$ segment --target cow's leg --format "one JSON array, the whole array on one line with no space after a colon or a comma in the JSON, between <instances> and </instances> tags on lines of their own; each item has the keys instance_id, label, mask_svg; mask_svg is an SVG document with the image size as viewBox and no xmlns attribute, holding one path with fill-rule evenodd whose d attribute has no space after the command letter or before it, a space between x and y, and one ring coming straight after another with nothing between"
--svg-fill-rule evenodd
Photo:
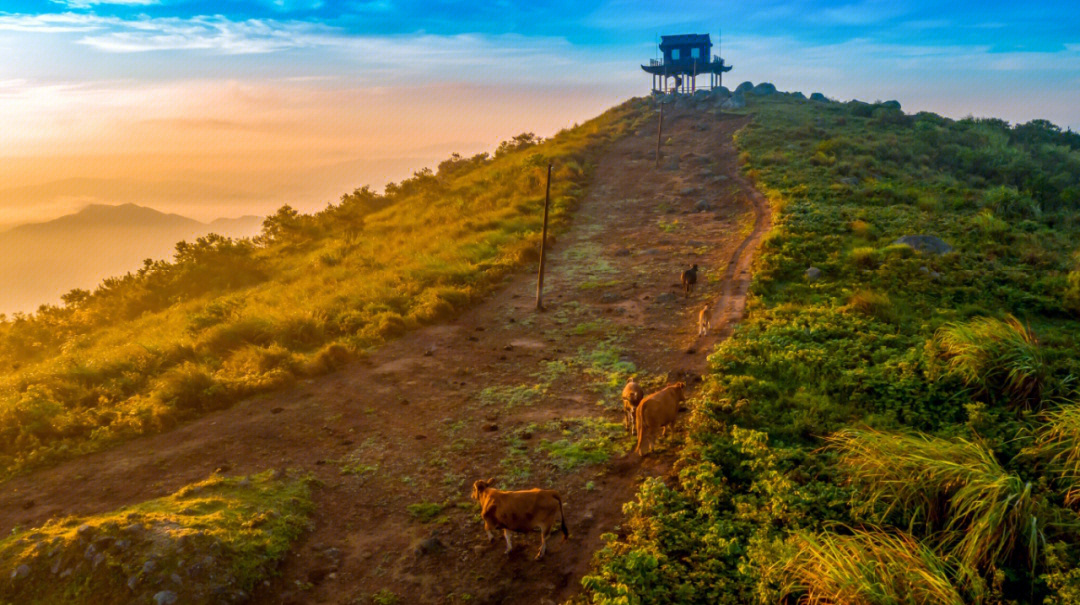
<instances>
[{"instance_id":1,"label":"cow's leg","mask_svg":"<svg viewBox=\"0 0 1080 605\"><path fill-rule=\"evenodd\" d=\"M547 534L551 527L546 528L542 525L538 528L540 528L541 540L541 546L535 560L540 560L546 552L546 540Z\"/></svg>"},{"instance_id":2,"label":"cow's leg","mask_svg":"<svg viewBox=\"0 0 1080 605\"><path fill-rule=\"evenodd\" d=\"M510 532L507 528L503 530L507 546L504 554L510 554L512 547L511 537Z\"/></svg>"},{"instance_id":3,"label":"cow's leg","mask_svg":"<svg viewBox=\"0 0 1080 605\"><path fill-rule=\"evenodd\" d=\"M486 534L488 538L489 543L494 541L495 537L493 533L489 529L485 528Z\"/></svg>"},{"instance_id":4,"label":"cow's leg","mask_svg":"<svg viewBox=\"0 0 1080 605\"><path fill-rule=\"evenodd\" d=\"M631 415L630 408L624 401L624 427L629 433L632 429L632 419Z\"/></svg>"}]
</instances>

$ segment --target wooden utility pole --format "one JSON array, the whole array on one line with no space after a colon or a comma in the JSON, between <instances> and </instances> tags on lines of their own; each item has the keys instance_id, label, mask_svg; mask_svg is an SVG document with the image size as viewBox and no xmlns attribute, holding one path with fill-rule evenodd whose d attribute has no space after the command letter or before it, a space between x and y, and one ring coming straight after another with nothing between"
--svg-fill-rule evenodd
<instances>
[{"instance_id":1,"label":"wooden utility pole","mask_svg":"<svg viewBox=\"0 0 1080 605\"><path fill-rule=\"evenodd\" d=\"M542 298L544 274L546 257L546 245L548 225L552 163L549 162L547 170L547 179L545 196L543 226L537 287L536 300L536 311L543 311Z\"/></svg>"},{"instance_id":2,"label":"wooden utility pole","mask_svg":"<svg viewBox=\"0 0 1080 605\"><path fill-rule=\"evenodd\" d=\"M663 115L664 102L662 96L659 100L660 109L659 118L655 164L658 169L659 167L660 161Z\"/></svg>"}]
</instances>

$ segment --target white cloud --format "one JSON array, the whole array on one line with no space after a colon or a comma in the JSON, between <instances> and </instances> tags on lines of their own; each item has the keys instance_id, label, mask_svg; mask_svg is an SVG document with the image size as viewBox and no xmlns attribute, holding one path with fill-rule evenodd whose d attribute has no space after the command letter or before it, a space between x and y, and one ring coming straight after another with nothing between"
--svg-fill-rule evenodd
<instances>
[{"instance_id":1,"label":"white cloud","mask_svg":"<svg viewBox=\"0 0 1080 605\"><path fill-rule=\"evenodd\" d=\"M68 8L83 9L89 8L95 5L115 5L138 6L148 6L158 4L160 0L51 0L53 3L67 6Z\"/></svg>"}]
</instances>

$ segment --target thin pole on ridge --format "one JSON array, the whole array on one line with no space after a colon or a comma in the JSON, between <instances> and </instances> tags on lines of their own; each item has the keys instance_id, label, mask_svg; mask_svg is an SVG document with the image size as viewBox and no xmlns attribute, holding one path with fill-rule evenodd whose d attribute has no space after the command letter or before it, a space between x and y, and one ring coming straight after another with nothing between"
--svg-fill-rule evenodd
<instances>
[{"instance_id":1,"label":"thin pole on ridge","mask_svg":"<svg viewBox=\"0 0 1080 605\"><path fill-rule=\"evenodd\" d=\"M547 170L547 178L545 195L544 212L539 268L538 275L536 299L536 311L543 311L542 298L544 275L546 256L546 245L548 225L552 163L550 161Z\"/></svg>"},{"instance_id":2,"label":"thin pole on ridge","mask_svg":"<svg viewBox=\"0 0 1080 605\"><path fill-rule=\"evenodd\" d=\"M664 101L660 96L659 101L660 108L657 141L656 150L655 164L658 169L660 161L663 116Z\"/></svg>"}]
</instances>

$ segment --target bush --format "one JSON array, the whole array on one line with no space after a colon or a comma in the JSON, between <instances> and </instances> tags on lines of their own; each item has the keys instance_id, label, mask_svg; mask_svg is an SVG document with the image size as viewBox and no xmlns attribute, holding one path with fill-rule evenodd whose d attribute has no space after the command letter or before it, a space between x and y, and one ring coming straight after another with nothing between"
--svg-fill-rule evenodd
<instances>
[{"instance_id":1,"label":"bush","mask_svg":"<svg viewBox=\"0 0 1080 605\"><path fill-rule=\"evenodd\" d=\"M1014 317L1008 316L1004 321L991 318L977 318L962 324L949 324L939 329L934 338L938 356L947 362L948 370L957 374L980 395L1004 399L1012 404L1026 407L1041 406L1043 393L1049 378L1049 372L1037 339L1033 332Z\"/></svg>"}]
</instances>

